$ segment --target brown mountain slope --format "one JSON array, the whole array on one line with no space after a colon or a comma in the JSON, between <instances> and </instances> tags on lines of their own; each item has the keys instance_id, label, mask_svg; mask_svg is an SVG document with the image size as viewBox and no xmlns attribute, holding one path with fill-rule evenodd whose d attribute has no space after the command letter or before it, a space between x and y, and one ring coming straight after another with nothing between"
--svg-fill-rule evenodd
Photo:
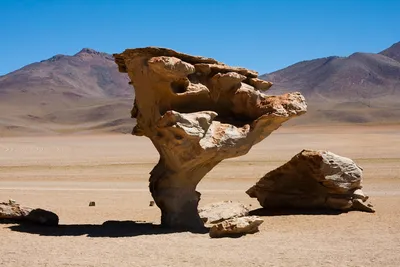
<instances>
[{"instance_id":1,"label":"brown mountain slope","mask_svg":"<svg viewBox=\"0 0 400 267\"><path fill-rule=\"evenodd\" d=\"M400 42L399 42L397 43L396 43L387 49L379 53L379 54L384 55L393 59L400 62Z\"/></svg>"},{"instance_id":2,"label":"brown mountain slope","mask_svg":"<svg viewBox=\"0 0 400 267\"><path fill-rule=\"evenodd\" d=\"M400 123L400 62L381 54L361 53L355 53L348 57L330 57L301 62L270 74L266 74L261 77L275 83L270 92L272 94L290 91L299 91L304 94L309 104L309 110L308 114L299 119L296 123L322 123L326 122L353 123Z\"/></svg>"},{"instance_id":3,"label":"brown mountain slope","mask_svg":"<svg viewBox=\"0 0 400 267\"><path fill-rule=\"evenodd\" d=\"M47 60L31 64L8 74L0 77L0 136L20 134L67 132L72 132L92 130L113 131L128 131L131 127L132 121L129 117L129 111L132 103L133 89L128 83L129 79L126 75L119 73L112 56L108 54L85 48L73 56L57 55Z\"/></svg>"}]
</instances>

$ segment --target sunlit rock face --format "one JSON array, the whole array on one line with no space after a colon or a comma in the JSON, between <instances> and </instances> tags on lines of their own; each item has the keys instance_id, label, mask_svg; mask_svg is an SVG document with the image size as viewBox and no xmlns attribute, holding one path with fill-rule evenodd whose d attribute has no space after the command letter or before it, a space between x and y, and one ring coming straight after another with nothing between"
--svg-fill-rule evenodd
<instances>
[{"instance_id":1,"label":"sunlit rock face","mask_svg":"<svg viewBox=\"0 0 400 267\"><path fill-rule=\"evenodd\" d=\"M330 209L346 211L353 210L358 210L370 212L374 212L372 205L367 202L368 197L362 192L362 168L357 165L354 161L348 158L340 156L328 151L303 150L282 166L268 173L246 192L251 197L257 198L260 204L267 209L280 209L284 208L295 209Z\"/></svg>"},{"instance_id":2,"label":"sunlit rock face","mask_svg":"<svg viewBox=\"0 0 400 267\"><path fill-rule=\"evenodd\" d=\"M241 156L247 153L251 147L265 138L289 119L302 114L306 111L306 101L300 93L290 93L278 96L268 96L263 92L271 87L272 83L258 79L258 73L244 68L230 67L213 59L188 55L164 48L146 47L148 48L128 49L122 53L113 55L120 71L128 74L135 89L135 99L132 115L137 121L132 134L150 138L160 155L160 160L151 172L150 181L150 190L157 205L162 211L162 224L170 227L186 229L203 229L203 223L198 214L197 207L201 196L195 189L200 180L215 166L224 159Z\"/></svg>"}]
</instances>

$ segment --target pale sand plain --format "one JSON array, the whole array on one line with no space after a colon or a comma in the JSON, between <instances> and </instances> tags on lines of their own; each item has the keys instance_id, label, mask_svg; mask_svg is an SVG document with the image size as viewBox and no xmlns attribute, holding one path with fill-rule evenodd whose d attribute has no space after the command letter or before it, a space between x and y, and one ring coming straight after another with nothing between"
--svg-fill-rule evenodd
<instances>
[{"instance_id":1,"label":"pale sand plain","mask_svg":"<svg viewBox=\"0 0 400 267\"><path fill-rule=\"evenodd\" d=\"M26 206L46 208L55 212L60 216L60 228L50 228L21 226L14 224L0 224L0 266L211 266L400 266L400 126L283 127L254 147L247 156L224 161L207 175L197 187L202 194L200 205L223 200L238 200L256 209L260 208L257 201L248 197L244 192L267 172L284 163L304 148L329 150L340 155L350 157L364 168L364 192L370 196L377 213L350 212L337 215L297 215L263 216L264 221L258 233L238 238L211 239L207 234L181 233L168 233L158 227L160 213L158 207L148 207L151 197L147 186L148 174L158 159L158 154L147 139L128 135L78 135L72 136L0 138L0 201L6 201L11 198ZM88 207L89 201L96 201L96 207Z\"/></svg>"}]
</instances>

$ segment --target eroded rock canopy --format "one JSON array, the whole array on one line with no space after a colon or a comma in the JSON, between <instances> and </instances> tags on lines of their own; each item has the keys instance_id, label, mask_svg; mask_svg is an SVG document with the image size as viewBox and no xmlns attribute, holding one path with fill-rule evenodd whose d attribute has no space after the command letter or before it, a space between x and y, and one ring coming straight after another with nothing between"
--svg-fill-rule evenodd
<instances>
[{"instance_id":1,"label":"eroded rock canopy","mask_svg":"<svg viewBox=\"0 0 400 267\"><path fill-rule=\"evenodd\" d=\"M195 189L200 180L215 166L224 159L241 156L247 153L253 145L261 141L288 119L303 114L306 110L305 98L299 93L290 93L279 96L269 96L262 92L271 88L272 83L258 79L258 73L244 68L231 67L213 59L189 55L162 48L148 47L149 48L127 49L123 53L113 55L120 71L128 73L135 90L136 97L131 115L138 120L133 130L133 134L150 138L160 155L159 163L152 170L150 180L150 190L155 202L162 212L162 225L180 228L203 228L203 223L196 210L201 195Z\"/></svg>"},{"instance_id":2,"label":"eroded rock canopy","mask_svg":"<svg viewBox=\"0 0 400 267\"><path fill-rule=\"evenodd\" d=\"M268 173L246 192L250 197L257 198L260 204L265 208L269 209L284 208L305 209L326 208L345 211L352 210L358 210L370 212L374 212L372 206L366 202L368 198L362 191L362 168L358 166L355 162L348 158L340 156L328 151L322 151L304 150L293 157L290 161L278 168Z\"/></svg>"}]
</instances>

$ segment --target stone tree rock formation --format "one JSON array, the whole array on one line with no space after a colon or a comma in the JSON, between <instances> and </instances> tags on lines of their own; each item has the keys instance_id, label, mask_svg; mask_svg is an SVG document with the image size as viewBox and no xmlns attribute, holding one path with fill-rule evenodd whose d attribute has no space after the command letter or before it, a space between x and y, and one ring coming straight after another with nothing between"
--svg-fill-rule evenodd
<instances>
[{"instance_id":1,"label":"stone tree rock formation","mask_svg":"<svg viewBox=\"0 0 400 267\"><path fill-rule=\"evenodd\" d=\"M352 210L358 210L370 212L374 212L371 205L365 202L368 198L362 191L362 169L354 162L348 158L339 156L329 151L320 151L304 150L293 157L290 161L278 168L268 173L246 192L251 197L257 198L261 206L268 209L294 208L297 209L324 209L326 208L345 211Z\"/></svg>"},{"instance_id":2,"label":"stone tree rock formation","mask_svg":"<svg viewBox=\"0 0 400 267\"><path fill-rule=\"evenodd\" d=\"M268 96L261 92L271 87L272 83L258 79L257 72L242 68L228 66L213 59L189 55L162 48L148 47L149 48L128 49L120 54L113 54L120 71L128 74L135 89L136 97L131 115L138 120L132 134L149 137L161 156L159 161L150 174L150 190L155 202L162 212L161 224L166 226L184 229L203 229L204 225L198 214L197 207L201 196L196 190L197 184L211 169L224 159L241 156L247 153L253 145L261 141L288 119L304 113L306 109L306 102L300 93L290 93L279 96Z\"/></svg>"}]
</instances>

